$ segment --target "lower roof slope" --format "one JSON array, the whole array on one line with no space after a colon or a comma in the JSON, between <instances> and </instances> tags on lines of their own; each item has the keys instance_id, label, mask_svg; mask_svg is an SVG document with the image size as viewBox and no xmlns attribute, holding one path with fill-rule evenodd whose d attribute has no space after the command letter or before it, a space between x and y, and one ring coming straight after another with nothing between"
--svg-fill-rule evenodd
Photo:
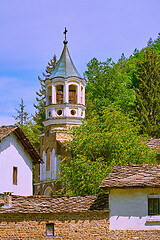
<instances>
[{"instance_id":1,"label":"lower roof slope","mask_svg":"<svg viewBox=\"0 0 160 240\"><path fill-rule=\"evenodd\" d=\"M3 195L0 196L0 214L3 213L53 213L74 212L79 212L108 210L108 194L100 194L102 195L80 196L55 196L51 197L41 196L12 196L12 202L11 207L5 207L3 204Z\"/></svg>"},{"instance_id":2,"label":"lower roof slope","mask_svg":"<svg viewBox=\"0 0 160 240\"><path fill-rule=\"evenodd\" d=\"M113 188L118 188L137 187L160 187L160 165L149 165L145 164L147 165L134 165L114 166L113 170L101 184L100 187L108 189Z\"/></svg>"}]
</instances>

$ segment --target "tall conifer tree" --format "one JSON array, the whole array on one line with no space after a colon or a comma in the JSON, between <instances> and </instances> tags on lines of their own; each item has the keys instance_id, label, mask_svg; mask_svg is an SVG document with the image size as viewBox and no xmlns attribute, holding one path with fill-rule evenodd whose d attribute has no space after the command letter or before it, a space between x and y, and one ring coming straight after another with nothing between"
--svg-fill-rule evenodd
<instances>
[{"instance_id":1,"label":"tall conifer tree","mask_svg":"<svg viewBox=\"0 0 160 240\"><path fill-rule=\"evenodd\" d=\"M153 137L159 137L160 135L160 64L158 56L152 48L148 48L145 52L144 54L143 61L141 61L138 65L136 73L137 75L137 79L139 83L138 87L136 89L137 107L136 111L142 130L143 133L146 133Z\"/></svg>"},{"instance_id":2,"label":"tall conifer tree","mask_svg":"<svg viewBox=\"0 0 160 240\"><path fill-rule=\"evenodd\" d=\"M45 70L45 73L42 73L44 77L44 79L43 79L38 76L38 78L40 82L41 88L40 87L39 92L36 92L37 97L36 98L37 104L34 104L35 109L36 107L35 117L34 115L34 120L38 125L41 132L45 131L44 130L43 122L45 119L45 98L46 92L45 85L45 81L51 74L55 68L57 64L57 62L56 55L54 55L53 59L51 59L47 66Z\"/></svg>"}]
</instances>

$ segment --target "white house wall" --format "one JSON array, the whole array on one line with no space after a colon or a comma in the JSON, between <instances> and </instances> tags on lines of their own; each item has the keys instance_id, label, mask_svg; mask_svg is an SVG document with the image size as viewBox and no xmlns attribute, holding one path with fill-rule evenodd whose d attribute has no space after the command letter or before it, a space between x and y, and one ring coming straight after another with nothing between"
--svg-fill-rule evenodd
<instances>
[{"instance_id":1,"label":"white house wall","mask_svg":"<svg viewBox=\"0 0 160 240\"><path fill-rule=\"evenodd\" d=\"M160 216L148 216L148 196L154 194L160 194L160 189L144 188L139 188L133 189L135 188L129 189L130 188L126 189L115 189L111 190L109 195L110 217L110 229L113 230L151 230L156 229L160 230Z\"/></svg>"},{"instance_id":2,"label":"white house wall","mask_svg":"<svg viewBox=\"0 0 160 240\"><path fill-rule=\"evenodd\" d=\"M32 163L30 155L28 154L22 145L17 139L13 133L1 141L0 146L0 193L7 192L13 192L14 195L21 195L25 196L34 194L33 193L32 189ZM13 185L13 167L17 167L18 171L17 172L17 185Z\"/></svg>"}]
</instances>

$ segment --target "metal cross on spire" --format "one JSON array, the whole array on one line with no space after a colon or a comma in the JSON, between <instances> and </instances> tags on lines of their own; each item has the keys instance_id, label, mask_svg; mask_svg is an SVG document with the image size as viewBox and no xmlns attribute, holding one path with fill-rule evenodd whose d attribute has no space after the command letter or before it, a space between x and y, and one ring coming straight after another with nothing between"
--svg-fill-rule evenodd
<instances>
[{"instance_id":1,"label":"metal cross on spire","mask_svg":"<svg viewBox=\"0 0 160 240\"><path fill-rule=\"evenodd\" d=\"M67 41L66 40L66 35L68 31L65 26L65 31L62 33L65 34L65 41L64 39L63 43L66 44L69 42Z\"/></svg>"}]
</instances>

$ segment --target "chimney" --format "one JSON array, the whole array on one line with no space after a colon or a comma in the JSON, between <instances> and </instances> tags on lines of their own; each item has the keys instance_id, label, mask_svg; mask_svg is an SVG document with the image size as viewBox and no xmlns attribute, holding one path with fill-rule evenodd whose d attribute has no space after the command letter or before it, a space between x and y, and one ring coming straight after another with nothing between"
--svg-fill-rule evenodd
<instances>
[{"instance_id":1,"label":"chimney","mask_svg":"<svg viewBox=\"0 0 160 240\"><path fill-rule=\"evenodd\" d=\"M4 206L2 206L8 208L12 206L12 195L11 197L12 192L4 192Z\"/></svg>"}]
</instances>

